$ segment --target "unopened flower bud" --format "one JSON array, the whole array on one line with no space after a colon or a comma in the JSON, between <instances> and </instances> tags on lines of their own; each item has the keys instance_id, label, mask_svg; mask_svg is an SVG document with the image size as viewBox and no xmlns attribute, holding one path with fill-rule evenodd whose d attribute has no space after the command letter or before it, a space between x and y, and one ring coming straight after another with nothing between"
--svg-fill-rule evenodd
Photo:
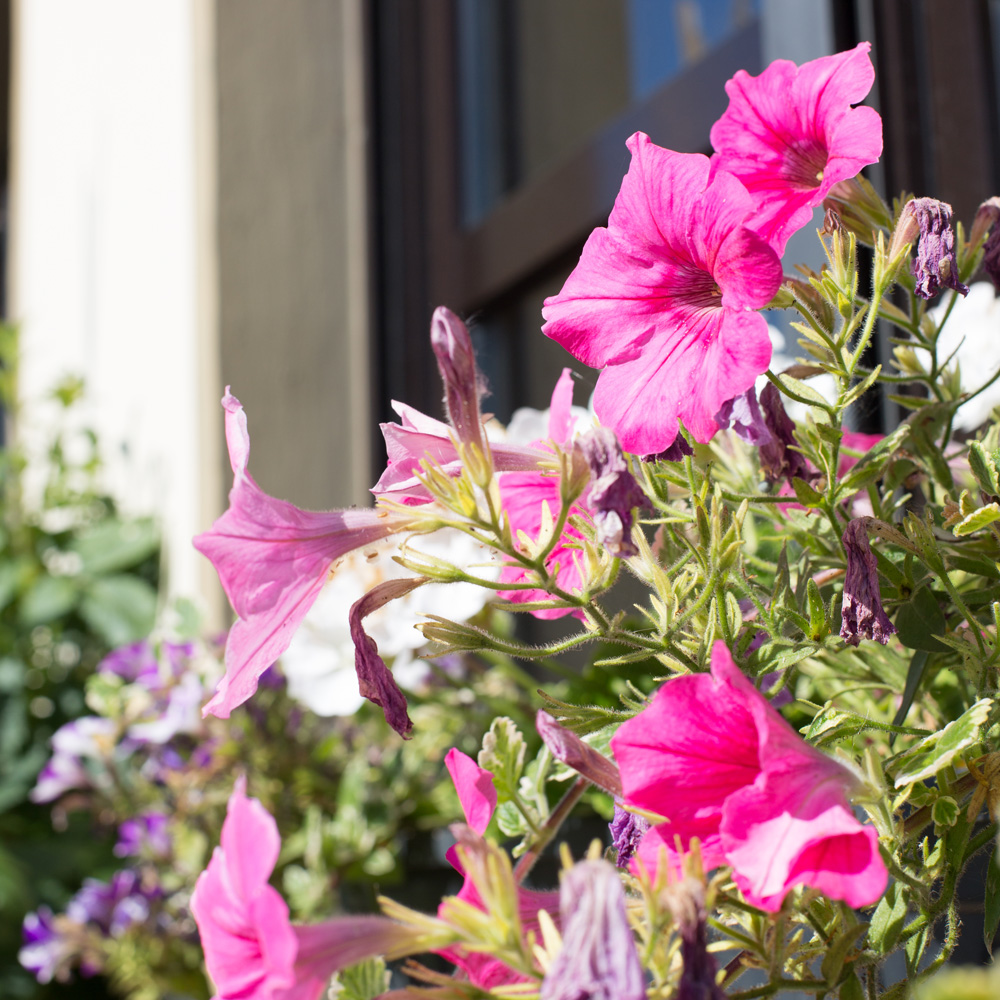
<instances>
[{"instance_id":1,"label":"unopened flower bud","mask_svg":"<svg viewBox=\"0 0 1000 1000\"><path fill-rule=\"evenodd\" d=\"M871 518L861 517L853 520L848 524L842 537L847 559L843 593L841 637L850 645L858 646L862 637L885 644L896 629L885 613L882 607L876 560L870 546L867 529Z\"/></svg>"},{"instance_id":2,"label":"unopened flower bud","mask_svg":"<svg viewBox=\"0 0 1000 1000\"><path fill-rule=\"evenodd\" d=\"M565 764L599 787L616 796L622 795L620 775L616 764L585 742L576 734L560 725L553 717L543 710L538 710L536 717L536 729L555 759Z\"/></svg>"},{"instance_id":3,"label":"unopened flower bud","mask_svg":"<svg viewBox=\"0 0 1000 1000\"><path fill-rule=\"evenodd\" d=\"M985 239L983 246L983 267L996 289L1000 292L1000 223L1000 197L994 196L983 203L978 209L972 227L969 242L972 247L976 247L980 241Z\"/></svg>"},{"instance_id":4,"label":"unopened flower bud","mask_svg":"<svg viewBox=\"0 0 1000 1000\"><path fill-rule=\"evenodd\" d=\"M475 445L481 454L488 455L489 451L484 438L480 408L480 399L483 389L482 379L476 365L473 348L467 327L453 312L442 306L435 310L431 326L431 342L445 387L445 404L450 421L459 440L465 444Z\"/></svg>"},{"instance_id":5,"label":"unopened flower bud","mask_svg":"<svg viewBox=\"0 0 1000 1000\"><path fill-rule=\"evenodd\" d=\"M624 894L618 873L607 862L591 860L579 862L563 874L560 890L560 913L562 926L563 946L552 963L541 985L540 1000L644 1000L646 994L643 973L633 935L626 914Z\"/></svg>"},{"instance_id":6,"label":"unopened flower bud","mask_svg":"<svg viewBox=\"0 0 1000 1000\"><path fill-rule=\"evenodd\" d=\"M949 288L966 295L969 288L959 281L958 265L955 253L955 237L952 225L952 210L950 205L933 198L919 198L910 200L903 208L897 228L897 233L904 242L913 242L905 237L912 232L915 223L917 230L916 256L913 265L913 272L916 279L916 294L925 299L933 299L943 288ZM895 236L890 251L890 258L897 242Z\"/></svg>"}]
</instances>

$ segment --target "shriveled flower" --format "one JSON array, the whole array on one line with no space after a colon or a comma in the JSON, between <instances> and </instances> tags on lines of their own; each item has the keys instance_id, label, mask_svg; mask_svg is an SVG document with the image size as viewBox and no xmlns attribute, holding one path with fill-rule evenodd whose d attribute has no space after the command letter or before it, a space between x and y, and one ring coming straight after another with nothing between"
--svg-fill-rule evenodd
<instances>
[{"instance_id":1,"label":"shriveled flower","mask_svg":"<svg viewBox=\"0 0 1000 1000\"><path fill-rule=\"evenodd\" d=\"M339 917L316 925L291 925L286 902L268 882L282 846L275 822L258 800L247 798L243 778L236 782L222 830L220 847L216 848L207 869L199 876L191 900L191 909L199 929L207 967L218 992L218 1000L319 1000L334 972L375 955L385 955L404 945L413 933L392 921L378 916Z\"/></svg>"},{"instance_id":2,"label":"shriveled flower","mask_svg":"<svg viewBox=\"0 0 1000 1000\"><path fill-rule=\"evenodd\" d=\"M723 404L716 416L716 420L722 428L730 428L742 439L749 444L759 447L770 442L772 435L761 411L755 387L752 387Z\"/></svg>"},{"instance_id":3,"label":"shriveled flower","mask_svg":"<svg viewBox=\"0 0 1000 1000\"><path fill-rule=\"evenodd\" d=\"M912 229L916 228L916 253L913 263L913 273L916 280L916 294L925 299L935 298L944 288L950 288L964 295L968 294L969 288L959 281L958 266L955 251L955 235L952 226L952 210L950 205L933 198L916 198L905 204L896 230L906 237Z\"/></svg>"},{"instance_id":4,"label":"shriveled flower","mask_svg":"<svg viewBox=\"0 0 1000 1000\"><path fill-rule=\"evenodd\" d=\"M973 247L986 237L983 246L983 268L998 292L1000 292L1000 224L1000 197L993 196L982 203L977 211L970 233L969 242Z\"/></svg>"},{"instance_id":5,"label":"shriveled flower","mask_svg":"<svg viewBox=\"0 0 1000 1000\"><path fill-rule=\"evenodd\" d=\"M774 913L791 888L803 883L853 907L868 906L882 896L888 876L879 852L877 832L855 819L848 800L859 784L852 772L805 742L735 665L724 643L718 641L712 650L711 673L682 676L666 682L643 711L620 727L611 744L621 771L625 804L661 815L669 822L653 827L642 840L633 867L639 862L655 872L662 854L676 862L676 839L684 851L697 836L706 869L727 863L744 897L754 905Z\"/></svg>"},{"instance_id":6,"label":"shriveled flower","mask_svg":"<svg viewBox=\"0 0 1000 1000\"><path fill-rule=\"evenodd\" d=\"M612 837L612 845L616 851L616 863L619 868L628 866L642 838L651 826L646 818L622 808L617 802L614 807L614 815L609 827Z\"/></svg>"},{"instance_id":7,"label":"shriveled flower","mask_svg":"<svg viewBox=\"0 0 1000 1000\"><path fill-rule=\"evenodd\" d=\"M646 994L643 971L626 913L624 892L617 871L604 861L586 860L576 864L562 875L560 894L563 944L542 981L540 992L540 1000L643 1000Z\"/></svg>"},{"instance_id":8,"label":"shriveled flower","mask_svg":"<svg viewBox=\"0 0 1000 1000\"><path fill-rule=\"evenodd\" d=\"M680 421L698 442L708 441L720 427L716 417L724 403L748 389L767 367L772 351L765 320L755 311L769 303L782 281L781 262L767 243L746 227L754 209L752 199L740 182L723 170L710 177L709 159L699 154L681 154L656 146L641 132L627 140L633 158L606 228L597 228L587 241L578 264L558 295L545 300L543 332L589 366L602 368L594 397L594 409L603 424L613 429L626 452L642 455L663 453L676 438Z\"/></svg>"},{"instance_id":9,"label":"shriveled flower","mask_svg":"<svg viewBox=\"0 0 1000 1000\"><path fill-rule=\"evenodd\" d=\"M590 467L593 479L587 493L587 503L597 531L597 538L615 557L628 557L636 554L637 550L631 539L634 508L649 507L649 502L630 471L614 434L609 428L595 427L581 436L578 444Z\"/></svg>"},{"instance_id":10,"label":"shriveled flower","mask_svg":"<svg viewBox=\"0 0 1000 1000\"><path fill-rule=\"evenodd\" d=\"M306 511L265 494L248 473L249 439L244 408L227 390L223 403L229 454L234 476L229 508L215 523L211 530L194 538L195 547L212 561L238 618L229 633L225 655L226 673L204 711L225 718L255 692L259 678L287 648L294 632L318 596L334 563L348 552L414 526L404 514L378 509L350 509L319 513Z\"/></svg>"},{"instance_id":11,"label":"shriveled flower","mask_svg":"<svg viewBox=\"0 0 1000 1000\"><path fill-rule=\"evenodd\" d=\"M614 763L570 730L562 726L547 712L540 710L536 713L536 729L553 757L610 794L616 796L621 795L621 782L617 767Z\"/></svg>"},{"instance_id":12,"label":"shriveled flower","mask_svg":"<svg viewBox=\"0 0 1000 1000\"><path fill-rule=\"evenodd\" d=\"M775 60L757 78L739 70L725 86L731 103L710 131L713 150L713 173L724 170L740 179L753 198L757 213L748 224L781 255L790 236L809 222L813 211L836 183L855 177L864 166L877 162L882 152L882 122L875 109L855 106L866 97L874 81L874 70L869 55L871 44L864 41L853 49L798 65L788 60Z\"/></svg>"},{"instance_id":13,"label":"shriveled flower","mask_svg":"<svg viewBox=\"0 0 1000 1000\"><path fill-rule=\"evenodd\" d=\"M761 470L768 482L775 483L783 479L790 483L793 478L810 479L809 465L799 449L794 435L795 425L785 411L780 393L772 383L768 382L761 392L760 401L764 414L764 421L770 433L770 440L760 445L759 456Z\"/></svg>"},{"instance_id":14,"label":"shriveled flower","mask_svg":"<svg viewBox=\"0 0 1000 1000\"><path fill-rule=\"evenodd\" d=\"M847 559L843 593L841 637L850 645L858 646L862 637L885 644L897 630L886 614L882 606L876 559L871 549L867 528L872 518L858 517L849 522L842 537Z\"/></svg>"}]
</instances>

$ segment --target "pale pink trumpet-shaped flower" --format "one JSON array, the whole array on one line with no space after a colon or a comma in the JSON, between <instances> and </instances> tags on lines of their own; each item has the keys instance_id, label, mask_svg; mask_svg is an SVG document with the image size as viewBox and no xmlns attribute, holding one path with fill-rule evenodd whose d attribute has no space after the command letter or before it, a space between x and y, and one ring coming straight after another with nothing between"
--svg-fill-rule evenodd
<instances>
[{"instance_id":1,"label":"pale pink trumpet-shaped flower","mask_svg":"<svg viewBox=\"0 0 1000 1000\"><path fill-rule=\"evenodd\" d=\"M813 212L836 183L855 177L864 166L877 162L882 152L882 122L875 109L855 106L870 92L875 74L869 55L871 44L864 41L853 49L798 65L788 60L775 60L757 78L739 70L725 86L731 103L710 131L713 150L713 175L724 170L740 179L754 199L757 214L747 223L781 255L790 236L809 222Z\"/></svg>"},{"instance_id":2,"label":"pale pink trumpet-shaped flower","mask_svg":"<svg viewBox=\"0 0 1000 1000\"><path fill-rule=\"evenodd\" d=\"M208 971L218 991L217 1000L319 1000L334 972L368 958L405 948L413 933L385 917L367 915L336 918L317 925L291 925L287 905L269 881L282 846L275 821L258 800L247 798L244 778L239 778L231 796L221 835L221 846L216 848L206 870L199 876L191 900L191 910L198 926Z\"/></svg>"},{"instance_id":3,"label":"pale pink trumpet-shaped flower","mask_svg":"<svg viewBox=\"0 0 1000 1000\"><path fill-rule=\"evenodd\" d=\"M203 712L225 718L255 692L260 677L286 649L294 632L319 594L334 563L346 553L412 527L412 522L405 515L376 508L310 512L262 492L247 470L250 446L244 409L228 389L223 400L228 450L234 475L228 510L216 521L211 530L194 538L195 547L209 558L238 617L229 634L225 654L226 673Z\"/></svg>"},{"instance_id":4,"label":"pale pink trumpet-shaped flower","mask_svg":"<svg viewBox=\"0 0 1000 1000\"><path fill-rule=\"evenodd\" d=\"M699 154L681 154L655 146L642 132L627 141L633 157L606 228L597 228L587 241L578 264L558 295L545 300L543 332L586 364L601 368L593 406L602 423L615 431L624 450L641 455L661 454L676 440L679 420L699 442L708 441L720 427L717 417L724 404L749 389L770 363L771 345L765 320L756 311L769 303L783 281L780 260L767 243L746 227L755 205L740 181L721 170L710 178L710 160Z\"/></svg>"},{"instance_id":5,"label":"pale pink trumpet-shaped flower","mask_svg":"<svg viewBox=\"0 0 1000 1000\"><path fill-rule=\"evenodd\" d=\"M532 540L538 539L543 523L543 509L546 504L553 519L557 518L562 508L559 476L552 472L536 471L506 474L498 479L502 503L515 541L520 531ZM566 592L579 591L583 584L579 555L582 536L574 526L567 525L546 560L546 566L550 571L556 569L556 584ZM573 390L572 371L565 368L552 393L549 415L549 439L558 445L568 446L572 440L573 420L571 411ZM500 591L500 596L514 602L530 602L552 600L551 595L540 589ZM522 583L530 580L534 573L516 564L508 564L501 571L500 580L505 583ZM573 608L536 609L530 613L540 619L558 618L575 612ZM585 507L578 503L571 508L571 514L587 514ZM539 441L534 444L541 450L545 442Z\"/></svg>"},{"instance_id":6,"label":"pale pink trumpet-shaped flower","mask_svg":"<svg viewBox=\"0 0 1000 1000\"><path fill-rule=\"evenodd\" d=\"M640 844L637 860L654 872L662 852L675 860L678 837L683 851L697 836L706 869L727 863L747 901L770 912L778 910L787 891L802 883L857 908L875 903L884 891L888 874L879 853L877 831L855 819L847 797L857 790L858 780L847 768L806 743L737 668L724 644L717 641L712 652L711 673L684 676L668 681L639 715L621 725L611 744L620 768L626 804L664 817L668 822L653 827Z\"/></svg>"}]
</instances>

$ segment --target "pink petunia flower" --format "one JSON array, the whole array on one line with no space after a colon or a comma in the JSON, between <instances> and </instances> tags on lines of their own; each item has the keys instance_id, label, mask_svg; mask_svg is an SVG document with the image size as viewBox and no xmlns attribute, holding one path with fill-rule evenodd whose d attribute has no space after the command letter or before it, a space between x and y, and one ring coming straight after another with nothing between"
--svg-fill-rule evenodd
<instances>
[{"instance_id":1,"label":"pink petunia flower","mask_svg":"<svg viewBox=\"0 0 1000 1000\"><path fill-rule=\"evenodd\" d=\"M368 958L406 949L413 932L380 915L343 917L313 925L291 925L288 908L281 896L268 882L282 846L275 822L258 800L246 797L244 778L239 778L231 797L221 835L221 846L216 848L206 870L199 876L191 900L191 910L198 926L208 970L222 1000L318 1000L334 972Z\"/></svg>"},{"instance_id":2,"label":"pink petunia flower","mask_svg":"<svg viewBox=\"0 0 1000 1000\"><path fill-rule=\"evenodd\" d=\"M711 178L709 159L699 154L681 154L655 146L642 132L627 140L633 158L606 228L597 228L587 241L578 264L558 295L545 300L543 332L586 364L601 368L593 404L601 422L615 431L624 450L641 455L662 453L676 438L680 420L697 441L707 442L719 428L717 416L725 403L749 389L770 363L771 345L764 318L754 311L769 303L783 279L780 261L771 248L746 226L755 207L743 184L720 169Z\"/></svg>"},{"instance_id":3,"label":"pink petunia flower","mask_svg":"<svg viewBox=\"0 0 1000 1000\"><path fill-rule=\"evenodd\" d=\"M228 389L222 401L225 411L226 437L234 478L227 511L216 521L211 530L194 538L194 546L214 563L224 590L239 618L229 632L225 655L226 673L203 712L225 718L255 692L259 678L287 648L293 634L319 594L334 563L346 553L412 527L412 521L403 515L376 508L310 512L263 493L248 471L249 441L245 411Z\"/></svg>"},{"instance_id":4,"label":"pink petunia flower","mask_svg":"<svg viewBox=\"0 0 1000 1000\"><path fill-rule=\"evenodd\" d=\"M491 773L480 767L467 755L454 748L446 755L445 762L454 784L471 833L477 843L488 826L497 805L497 794ZM487 954L469 951L459 945L439 952L442 956L462 970L474 985L486 989L528 981L524 977L499 960ZM558 914L559 894L518 888L518 909L522 927L540 937L538 911L545 908L554 918ZM485 912L486 908L473 881L463 869L455 845L447 853L448 860L464 878L463 886L457 894L457 898ZM438 916L446 919L450 903L446 898L439 907ZM473 841L467 839L466 848Z\"/></svg>"},{"instance_id":5,"label":"pink petunia flower","mask_svg":"<svg viewBox=\"0 0 1000 1000\"><path fill-rule=\"evenodd\" d=\"M739 177L754 199L757 214L748 224L781 255L790 236L809 222L813 208L821 203L835 183L855 177L864 166L877 162L882 152L882 123L877 111L868 107L851 107L864 99L874 82L874 69L869 57L870 43L862 42L852 50L806 62L800 67L788 60L776 60L755 78L741 70L725 85L730 102L725 114L713 125L710 136L715 153L712 162L713 176L724 171Z\"/></svg>"},{"instance_id":6,"label":"pink petunia flower","mask_svg":"<svg viewBox=\"0 0 1000 1000\"><path fill-rule=\"evenodd\" d=\"M611 743L620 768L626 804L661 815L670 822L653 827L640 844L638 857L651 872L656 869L661 852L675 858L675 837L686 851L692 838L699 838L706 869L727 863L747 901L771 912L778 910L786 893L797 884L809 885L856 908L877 902L886 887L887 872L879 853L877 831L855 819L848 800L858 781L848 769L804 742L736 666L723 642L717 642L712 651L711 674L688 675L668 681L639 715L621 726Z\"/></svg>"},{"instance_id":7,"label":"pink petunia flower","mask_svg":"<svg viewBox=\"0 0 1000 1000\"><path fill-rule=\"evenodd\" d=\"M535 471L519 473L511 472L498 478L503 509L508 518L514 539L521 532L532 540L537 539L542 528L546 504L552 518L557 518L562 507L559 476L550 472ZM579 559L580 531L568 524L546 560L546 566L551 571L557 567L556 580L560 588L570 592L579 590L583 585ZM552 394L549 419L549 440L565 446L571 441L573 429L571 409L573 392L572 371L566 367L560 377ZM541 589L501 591L499 595L513 602L530 602L550 600L551 596ZM533 573L517 565L507 565L501 570L500 581L507 583L522 583L531 580ZM532 610L534 616L541 619L557 618L576 612L571 608ZM586 514L586 509L578 503L571 508L571 514ZM533 446L541 451L545 443L539 440Z\"/></svg>"}]
</instances>

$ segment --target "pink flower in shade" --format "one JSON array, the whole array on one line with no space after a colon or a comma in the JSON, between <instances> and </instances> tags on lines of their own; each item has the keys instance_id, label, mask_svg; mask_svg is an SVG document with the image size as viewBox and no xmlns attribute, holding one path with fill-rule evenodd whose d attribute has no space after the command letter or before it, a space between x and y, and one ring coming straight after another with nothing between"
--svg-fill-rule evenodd
<instances>
[{"instance_id":1,"label":"pink flower in shade","mask_svg":"<svg viewBox=\"0 0 1000 1000\"><path fill-rule=\"evenodd\" d=\"M710 160L699 154L680 154L656 146L641 132L627 141L633 157L606 228L597 228L587 241L578 264L557 296L545 300L543 332L586 364L601 368L593 404L601 423L614 429L624 450L641 455L662 453L676 438L680 420L697 441L707 442L720 427L716 417L725 403L749 389L771 360L771 344L764 318L754 311L769 303L783 279L780 261L771 248L746 226L753 213L753 200L738 180L721 170L710 178Z\"/></svg>"},{"instance_id":2,"label":"pink flower in shade","mask_svg":"<svg viewBox=\"0 0 1000 1000\"><path fill-rule=\"evenodd\" d=\"M675 858L675 837L686 851L692 838L699 838L706 869L727 863L748 902L772 912L780 908L784 896L794 885L805 884L856 907L871 905L880 898L888 881L875 830L857 821L847 800L858 781L849 770L803 741L735 665L723 642L714 644L710 674L681 676L666 683L639 715L621 726L611 743L620 768L626 804L661 815L670 822L653 827L640 844L638 857L652 872L662 851Z\"/></svg>"},{"instance_id":3,"label":"pink flower in shade","mask_svg":"<svg viewBox=\"0 0 1000 1000\"><path fill-rule=\"evenodd\" d=\"M491 773L480 767L467 755L454 748L446 755L445 762L454 784L469 827L478 840L488 826L497 803L497 794ZM524 977L490 955L467 951L459 946L438 952L463 971L474 985L486 989L528 981ZM542 892L518 888L519 917L525 932L531 931L540 940L538 910L545 909L555 918L558 913L559 892ZM457 898L485 912L486 908L474 883L460 863L455 846L447 852L448 860L465 879ZM446 918L449 903L446 898L439 907L438 916Z\"/></svg>"},{"instance_id":4,"label":"pink flower in shade","mask_svg":"<svg viewBox=\"0 0 1000 1000\"><path fill-rule=\"evenodd\" d=\"M244 409L228 389L222 401L225 411L226 437L234 478L229 507L209 531L194 538L194 546L211 560L238 618L229 633L225 655L226 673L203 712L225 718L255 692L260 675L285 651L294 633L321 590L334 563L346 553L412 527L407 517L381 509L349 509L318 513L303 510L263 493L248 472L249 440Z\"/></svg>"},{"instance_id":5,"label":"pink flower in shade","mask_svg":"<svg viewBox=\"0 0 1000 1000\"><path fill-rule=\"evenodd\" d=\"M405 950L413 934L387 918L376 916L340 917L317 925L291 925L287 907L281 896L268 882L282 846L275 822L258 800L246 797L244 778L239 778L230 799L220 841L206 870L199 876L190 903L199 930L208 970L218 990L218 1000L318 1000L334 972L368 958Z\"/></svg>"},{"instance_id":6,"label":"pink flower in shade","mask_svg":"<svg viewBox=\"0 0 1000 1000\"><path fill-rule=\"evenodd\" d=\"M557 518L562 506L559 475L549 472L509 473L500 477L499 486L503 509L508 518L514 539L520 531L533 540L539 536L543 522L543 505L547 505L552 518ZM557 566L556 580L560 588L569 592L578 591L583 584L579 560L579 547L582 537L574 527L567 526L546 560L546 566L550 571ZM573 390L572 371L566 367L560 377L552 394L549 421L549 439L557 444L566 445L572 438L573 422L571 411ZM501 591L499 595L513 602L529 602L551 600L551 596L541 589ZM530 582L533 573L517 565L507 565L501 570L500 581L506 583ZM559 618L575 612L570 607L531 611L534 616L541 619ZM579 503L571 508L571 514L586 514L586 510ZM545 446L543 441L534 443L539 450ZM552 455L549 451L546 455L551 461Z\"/></svg>"},{"instance_id":7,"label":"pink flower in shade","mask_svg":"<svg viewBox=\"0 0 1000 1000\"><path fill-rule=\"evenodd\" d=\"M835 183L855 177L864 166L877 162L882 152L882 121L875 109L853 106L865 98L874 82L874 70L869 55L871 44L863 41L855 49L807 62L800 67L787 60L776 60L756 78L740 70L725 86L731 102L723 115L712 127L710 138L715 152L712 163L713 175L725 171L740 179L754 198L756 214L748 224L781 255L790 236L810 220L813 208L821 203Z\"/></svg>"}]
</instances>

